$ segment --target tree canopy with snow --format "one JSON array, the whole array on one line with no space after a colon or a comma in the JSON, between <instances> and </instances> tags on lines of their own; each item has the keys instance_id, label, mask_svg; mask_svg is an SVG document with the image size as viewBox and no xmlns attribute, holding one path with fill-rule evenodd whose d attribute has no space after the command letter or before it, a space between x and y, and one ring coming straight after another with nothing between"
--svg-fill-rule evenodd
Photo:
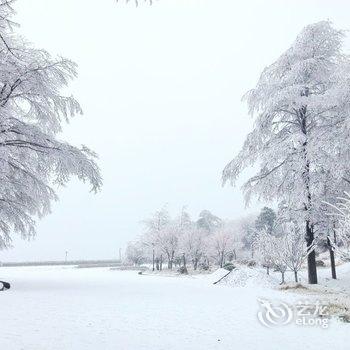
<instances>
[{"instance_id":1,"label":"tree canopy with snow","mask_svg":"<svg viewBox=\"0 0 350 350\"><path fill-rule=\"evenodd\" d=\"M275 228L276 222L276 218L277 218L276 214L274 210L268 207L263 207L255 222L255 226L256 230L260 231L264 229L266 229L269 234L272 234Z\"/></svg>"},{"instance_id":2,"label":"tree canopy with snow","mask_svg":"<svg viewBox=\"0 0 350 350\"><path fill-rule=\"evenodd\" d=\"M0 147L1 178L0 201L0 248L10 246L12 232L17 232L24 238L32 236L35 232L35 218L40 217L50 212L50 203L57 198L54 187L66 184L72 176L90 183L92 192L96 192L101 187L101 176L95 160L96 155L85 146L77 148L64 141L59 141L57 137L62 130L62 124L68 121L71 116L81 113L80 104L72 97L61 94L61 90L67 86L70 80L76 76L76 64L70 60L62 57L53 58L47 51L36 49L15 32L17 24L11 20L14 13L12 6L14 1L0 0L0 107Z\"/></svg>"},{"instance_id":3,"label":"tree canopy with snow","mask_svg":"<svg viewBox=\"0 0 350 350\"><path fill-rule=\"evenodd\" d=\"M245 183L243 187L247 203L253 195L265 201L278 201L280 210L290 219L297 220L303 225L307 243L309 247L314 243L315 230L323 215L322 203L324 199L337 193L340 183L348 176L350 169L350 146L348 139L350 132L350 58L342 52L344 32L334 28L329 21L321 21L304 28L291 47L263 71L256 87L245 95L250 115L255 116L254 130L249 134L240 152L223 170L223 181L235 183L240 173L249 166L257 164L259 168L258 172ZM315 253L311 252L308 257L309 283L317 283Z\"/></svg>"}]
</instances>

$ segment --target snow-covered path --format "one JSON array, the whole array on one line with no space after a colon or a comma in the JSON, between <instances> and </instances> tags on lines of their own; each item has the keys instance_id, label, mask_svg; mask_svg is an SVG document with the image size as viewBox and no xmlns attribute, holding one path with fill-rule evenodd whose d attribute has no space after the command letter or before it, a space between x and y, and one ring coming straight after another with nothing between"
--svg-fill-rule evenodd
<instances>
[{"instance_id":1,"label":"snow-covered path","mask_svg":"<svg viewBox=\"0 0 350 350\"><path fill-rule=\"evenodd\" d=\"M13 289L0 294L1 349L12 350L152 350L210 350L215 349L234 350L279 349L294 350L303 348L319 350L333 348L339 350L348 349L350 341L350 327L344 324L334 324L328 329L288 326L280 328L268 329L258 323L256 315L258 310L257 297L264 297L278 300L296 298L291 294L256 288L234 288L212 285L207 277L180 277L140 276L136 272L118 271L111 271L107 269L79 269L67 267L23 267L21 268L0 268L1 279L12 281Z\"/></svg>"}]
</instances>

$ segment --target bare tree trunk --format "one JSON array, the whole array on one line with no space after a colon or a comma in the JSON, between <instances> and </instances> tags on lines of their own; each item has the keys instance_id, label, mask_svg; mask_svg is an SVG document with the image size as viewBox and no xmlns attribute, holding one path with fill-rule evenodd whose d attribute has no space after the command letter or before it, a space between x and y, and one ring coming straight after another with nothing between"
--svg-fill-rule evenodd
<instances>
[{"instance_id":1,"label":"bare tree trunk","mask_svg":"<svg viewBox=\"0 0 350 350\"><path fill-rule=\"evenodd\" d=\"M294 271L295 282L298 283L298 272L299 271L295 270Z\"/></svg>"},{"instance_id":2,"label":"bare tree trunk","mask_svg":"<svg viewBox=\"0 0 350 350\"><path fill-rule=\"evenodd\" d=\"M160 260L160 266L159 264L160 268L160 271L162 271L163 263L163 256L161 253Z\"/></svg>"},{"instance_id":3,"label":"bare tree trunk","mask_svg":"<svg viewBox=\"0 0 350 350\"><path fill-rule=\"evenodd\" d=\"M220 268L222 268L224 264L224 254L223 250L220 254Z\"/></svg>"},{"instance_id":4,"label":"bare tree trunk","mask_svg":"<svg viewBox=\"0 0 350 350\"><path fill-rule=\"evenodd\" d=\"M171 253L169 252L167 252L168 264L168 269L172 269L173 267L173 258Z\"/></svg>"},{"instance_id":5,"label":"bare tree trunk","mask_svg":"<svg viewBox=\"0 0 350 350\"><path fill-rule=\"evenodd\" d=\"M269 274L269 266L266 266L266 270L268 276Z\"/></svg>"},{"instance_id":6,"label":"bare tree trunk","mask_svg":"<svg viewBox=\"0 0 350 350\"><path fill-rule=\"evenodd\" d=\"M334 251L334 247L333 247L330 239L328 235L327 239L327 243L329 248L330 257L331 269L332 277L333 279L337 279L336 273L335 258Z\"/></svg>"},{"instance_id":7,"label":"bare tree trunk","mask_svg":"<svg viewBox=\"0 0 350 350\"><path fill-rule=\"evenodd\" d=\"M174 251L171 252L170 265L170 269L174 268L173 267L174 257Z\"/></svg>"},{"instance_id":8,"label":"bare tree trunk","mask_svg":"<svg viewBox=\"0 0 350 350\"><path fill-rule=\"evenodd\" d=\"M183 259L183 267L187 268L186 267L186 257L184 253L182 259L183 257L182 261Z\"/></svg>"},{"instance_id":9,"label":"bare tree trunk","mask_svg":"<svg viewBox=\"0 0 350 350\"><path fill-rule=\"evenodd\" d=\"M305 137L305 140L303 144L303 150L305 161L303 176L305 188L306 196L305 209L307 218L305 223L306 225L306 232L305 237L307 245L307 250L311 249L314 243L314 228L309 216L312 206L312 198L310 186L310 162L307 149L308 144L307 117L307 110L306 105L299 110L299 116L301 124L301 130ZM309 254L307 258L308 264L308 280L309 284L317 284L317 277L316 256L314 248ZM308 88L306 88L302 95L307 97L309 94Z\"/></svg>"},{"instance_id":10,"label":"bare tree trunk","mask_svg":"<svg viewBox=\"0 0 350 350\"><path fill-rule=\"evenodd\" d=\"M282 276L281 284L284 284L285 282L285 272L281 272L281 278Z\"/></svg>"},{"instance_id":11,"label":"bare tree trunk","mask_svg":"<svg viewBox=\"0 0 350 350\"><path fill-rule=\"evenodd\" d=\"M308 283L311 284L317 284L318 282L317 277L316 256L314 248L309 254L307 259L308 263ZM306 223L306 236L307 248L310 249L314 243L314 237L313 226L311 225L309 220L307 220Z\"/></svg>"}]
</instances>

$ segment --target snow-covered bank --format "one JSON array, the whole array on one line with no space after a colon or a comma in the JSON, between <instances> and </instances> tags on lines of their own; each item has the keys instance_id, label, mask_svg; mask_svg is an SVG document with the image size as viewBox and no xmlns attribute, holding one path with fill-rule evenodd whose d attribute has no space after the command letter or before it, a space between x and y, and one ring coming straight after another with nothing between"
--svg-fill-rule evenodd
<instances>
[{"instance_id":1,"label":"snow-covered bank","mask_svg":"<svg viewBox=\"0 0 350 350\"><path fill-rule=\"evenodd\" d=\"M125 271L111 271L106 268L94 269L82 269L55 267L25 268L0 268L0 277L12 282L13 289L0 294L1 311L0 315L2 348L10 350L116 350L171 350L183 349L187 350L242 349L248 350L263 349L277 349L283 344L283 349L292 350L301 348L318 350L332 347L341 350L347 349L350 338L347 324L332 324L328 330L315 327L299 327L292 325L274 329L267 329L259 323L256 316L258 309L257 297L293 302L299 296L270 289L253 287L235 288L213 285L208 276L197 276L193 278L173 278L139 275L135 272Z\"/></svg>"}]
</instances>

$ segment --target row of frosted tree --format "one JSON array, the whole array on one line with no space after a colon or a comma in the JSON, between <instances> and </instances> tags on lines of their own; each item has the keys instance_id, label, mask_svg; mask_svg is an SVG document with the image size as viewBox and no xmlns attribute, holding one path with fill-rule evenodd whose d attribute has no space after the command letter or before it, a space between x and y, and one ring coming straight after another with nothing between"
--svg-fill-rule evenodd
<instances>
[{"instance_id":1,"label":"row of frosted tree","mask_svg":"<svg viewBox=\"0 0 350 350\"><path fill-rule=\"evenodd\" d=\"M198 220L192 220L185 208L173 219L165 207L154 213L151 218L143 221L144 231L138 240L129 243L126 252L126 259L130 262L136 265L143 263L152 263L152 268L159 270L165 268L172 269L176 266L180 266L184 267L191 266L194 270L201 269L208 269L212 263L222 267L225 263L236 259L241 249L243 243L242 238L244 235L238 233L237 229L239 225L243 234L245 223L250 227L254 217L248 217L238 222L225 221L214 215L209 210L203 210L200 214Z\"/></svg>"},{"instance_id":2,"label":"row of frosted tree","mask_svg":"<svg viewBox=\"0 0 350 350\"><path fill-rule=\"evenodd\" d=\"M183 208L179 214L173 218L164 206L143 222L144 230L138 239L128 244L125 256L126 263L136 265L147 264L154 270L173 269L175 268L182 273L187 273L189 269L196 270L206 270L219 267L233 268L236 263L241 263L253 266L259 265L265 268L268 275L271 269L281 273L281 282L284 283L286 270L293 272L295 281L299 281L298 273L305 265L311 251L317 255L323 253L318 262L324 264L325 255L329 252L333 277L335 278L335 261L334 256L335 250L339 253L340 257L346 259L350 258L350 240L348 234L342 235L346 230L333 228L333 240L336 236L335 243L330 245L330 239L328 235L318 236L319 240L309 248L297 222L286 221L273 209L264 206L259 215L253 214L233 220L224 220L214 215L209 210L203 210L197 220L192 220L188 212ZM343 219L338 221L348 226L349 222L343 218L349 217L346 211L350 212L350 199L344 199L343 206L333 207Z\"/></svg>"}]
</instances>

